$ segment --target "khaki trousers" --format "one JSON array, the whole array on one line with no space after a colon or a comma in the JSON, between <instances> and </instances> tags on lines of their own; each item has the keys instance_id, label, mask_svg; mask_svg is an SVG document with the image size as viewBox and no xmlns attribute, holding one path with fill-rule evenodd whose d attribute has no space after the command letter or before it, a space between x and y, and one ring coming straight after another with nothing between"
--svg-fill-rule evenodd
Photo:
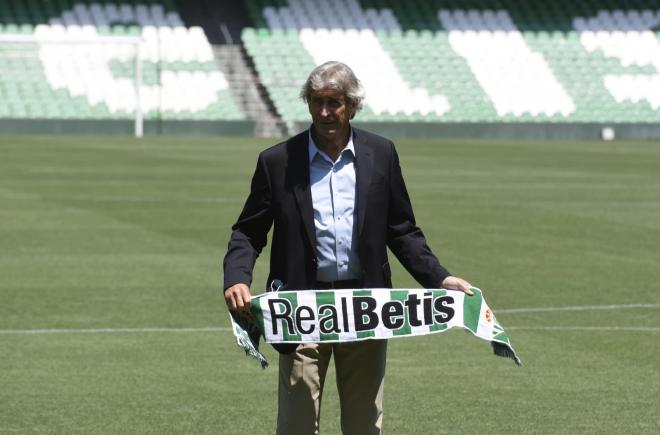
<instances>
[{"instance_id":1,"label":"khaki trousers","mask_svg":"<svg viewBox=\"0 0 660 435\"><path fill-rule=\"evenodd\" d=\"M380 434L382 423L382 404L387 344L387 340L368 340L356 342L315 344L300 344L294 353L279 356L279 390L277 435L310 435L319 433L319 419L324 382L331 356L334 354L336 377L341 413L341 428L344 435Z\"/></svg>"}]
</instances>

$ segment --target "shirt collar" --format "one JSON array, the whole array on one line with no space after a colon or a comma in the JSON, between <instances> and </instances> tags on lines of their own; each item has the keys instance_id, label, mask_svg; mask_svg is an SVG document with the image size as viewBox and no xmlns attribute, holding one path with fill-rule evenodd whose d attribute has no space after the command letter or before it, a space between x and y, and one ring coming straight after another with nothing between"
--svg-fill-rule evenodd
<instances>
[{"instance_id":1,"label":"shirt collar","mask_svg":"<svg viewBox=\"0 0 660 435\"><path fill-rule=\"evenodd\" d=\"M317 154L324 156L330 160L332 160L325 153L318 148L313 139L310 127L308 134L309 139L308 142L308 147L309 163L311 163ZM347 144L341 154L348 150L355 158L355 152L353 138L353 131L350 127L349 135L349 139Z\"/></svg>"}]
</instances>

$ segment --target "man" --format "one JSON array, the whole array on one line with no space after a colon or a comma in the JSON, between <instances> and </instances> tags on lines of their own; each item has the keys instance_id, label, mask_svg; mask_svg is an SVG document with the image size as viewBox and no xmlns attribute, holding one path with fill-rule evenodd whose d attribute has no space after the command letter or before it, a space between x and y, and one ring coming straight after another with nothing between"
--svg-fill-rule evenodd
<instances>
[{"instance_id":1,"label":"man","mask_svg":"<svg viewBox=\"0 0 660 435\"><path fill-rule=\"evenodd\" d=\"M248 199L233 229L224 263L225 299L230 310L249 310L253 266L267 239L267 234L274 223L268 281L281 280L290 290L344 288L392 288L391 277L387 254L388 247L419 283L426 288L446 288L471 293L469 282L451 275L440 264L429 248L421 231L417 226L402 175L397 154L391 141L351 126L350 121L361 107L364 96L361 84L348 66L338 62L327 62L312 71L301 91L301 97L307 104L313 121L310 129L262 152L259 156ZM369 340L358 342L276 346L280 353L279 369L278 434L318 434L320 406L325 377L330 359L334 353L337 384L340 400L342 433L347 434L379 434L382 423L382 404L387 340Z\"/></svg>"}]
</instances>

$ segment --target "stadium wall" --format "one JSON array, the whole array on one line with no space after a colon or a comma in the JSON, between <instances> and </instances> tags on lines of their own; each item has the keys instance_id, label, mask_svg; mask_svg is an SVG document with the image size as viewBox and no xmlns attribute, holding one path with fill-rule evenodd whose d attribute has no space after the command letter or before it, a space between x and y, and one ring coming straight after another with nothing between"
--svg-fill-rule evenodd
<instances>
[{"instance_id":1,"label":"stadium wall","mask_svg":"<svg viewBox=\"0 0 660 435\"><path fill-rule=\"evenodd\" d=\"M134 134L135 125L133 120L75 120L45 119L41 120L29 119L0 119L0 133L9 134L90 134L119 135L130 135ZM231 136L255 136L255 122L246 120L242 121L200 121L178 120L159 121L155 120L144 120L144 134L150 136L159 135L204 136L226 135Z\"/></svg>"},{"instance_id":2,"label":"stadium wall","mask_svg":"<svg viewBox=\"0 0 660 435\"><path fill-rule=\"evenodd\" d=\"M381 135L394 138L414 138L419 139L452 138L550 140L598 140L603 138L603 130L607 128L613 129L615 139L646 140L660 140L660 123L498 123L468 123L362 122L356 121L354 125ZM0 134L87 134L132 135L134 131L134 120L56 120L0 119ZM144 134L150 136L164 135L185 136L254 136L256 123L252 121L204 121L172 120L164 121L146 120L144 124ZM309 123L294 122L289 127L290 135L308 128Z\"/></svg>"},{"instance_id":3,"label":"stadium wall","mask_svg":"<svg viewBox=\"0 0 660 435\"><path fill-rule=\"evenodd\" d=\"M469 138L504 139L561 140L595 140L602 139L604 128L613 128L615 139L660 140L660 123L564 123L560 124L554 123L436 123L390 123L380 122L362 123L358 121L354 125L387 137L406 138ZM300 131L307 128L308 124L302 123L297 123L293 126L295 131Z\"/></svg>"}]
</instances>

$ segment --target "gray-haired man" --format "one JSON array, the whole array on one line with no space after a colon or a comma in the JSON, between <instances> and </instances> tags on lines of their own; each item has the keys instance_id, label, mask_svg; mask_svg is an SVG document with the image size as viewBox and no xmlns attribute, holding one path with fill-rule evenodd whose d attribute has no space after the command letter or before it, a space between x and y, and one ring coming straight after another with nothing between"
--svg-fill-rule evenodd
<instances>
[{"instance_id":1,"label":"gray-haired man","mask_svg":"<svg viewBox=\"0 0 660 435\"><path fill-rule=\"evenodd\" d=\"M387 252L388 247L421 285L428 289L442 287L471 293L469 282L451 275L438 261L428 246L421 230L417 227L395 149L391 140L351 127L350 121L361 107L364 96L362 86L349 67L339 62L327 62L313 70L302 89L301 96L308 106L313 121L310 129L262 152L259 156L248 199L233 229L224 263L224 285L226 302L231 310L246 310L250 303L252 272L256 258L266 243L268 231L273 226L269 281L280 278L290 289L390 288L392 284ZM321 398L329 360L334 356L341 411L341 427L344 434L379 434L382 426L382 406L387 340L368 340L363 342L315 344L276 347L280 352L279 371L278 434L318 434Z\"/></svg>"}]
</instances>

